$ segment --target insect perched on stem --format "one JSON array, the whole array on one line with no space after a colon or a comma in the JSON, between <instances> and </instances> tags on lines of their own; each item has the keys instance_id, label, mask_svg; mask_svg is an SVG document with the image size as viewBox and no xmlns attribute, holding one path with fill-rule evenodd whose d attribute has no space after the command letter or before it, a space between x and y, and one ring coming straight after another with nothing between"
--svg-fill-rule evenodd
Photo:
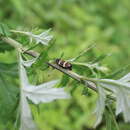
<instances>
[{"instance_id":1,"label":"insect perched on stem","mask_svg":"<svg viewBox=\"0 0 130 130\"><path fill-rule=\"evenodd\" d=\"M72 70L72 64L68 62L61 59L57 59L55 60L56 64L65 69Z\"/></svg>"}]
</instances>

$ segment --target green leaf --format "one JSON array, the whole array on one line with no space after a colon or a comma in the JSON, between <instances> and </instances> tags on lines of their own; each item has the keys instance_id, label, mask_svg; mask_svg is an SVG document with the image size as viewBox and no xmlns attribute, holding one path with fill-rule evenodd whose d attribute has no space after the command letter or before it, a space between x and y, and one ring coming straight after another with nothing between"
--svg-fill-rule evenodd
<instances>
[{"instance_id":1,"label":"green leaf","mask_svg":"<svg viewBox=\"0 0 130 130\"><path fill-rule=\"evenodd\" d=\"M23 91L21 93L21 102L20 100L21 104L20 107L21 105L20 111L21 109L21 115L20 126L20 130L37 130L37 127L32 117L31 109L30 108L26 97Z\"/></svg>"},{"instance_id":2,"label":"green leaf","mask_svg":"<svg viewBox=\"0 0 130 130\"><path fill-rule=\"evenodd\" d=\"M13 84L15 80L13 79L18 76L17 73L18 72L17 68L17 64L15 63L12 64L0 63L0 119L1 121L6 123L11 120L14 120L15 118L15 111L17 108L19 100L18 97L18 88L14 85Z\"/></svg>"},{"instance_id":3,"label":"green leaf","mask_svg":"<svg viewBox=\"0 0 130 130\"><path fill-rule=\"evenodd\" d=\"M112 110L112 106L111 108L110 104L107 104L107 107L109 112L109 116L112 116L110 117L111 119L110 120L112 121L111 124L113 123L114 124L111 126L110 124L108 127L112 126L111 127L113 126L115 126L114 130L115 128L115 130L120 130L118 124L116 120L116 118ZM113 127L112 129L109 130L113 130ZM107 120L108 120L108 119L107 118Z\"/></svg>"},{"instance_id":4,"label":"green leaf","mask_svg":"<svg viewBox=\"0 0 130 130\"><path fill-rule=\"evenodd\" d=\"M0 41L0 52L11 51L14 49L13 47L9 45L2 41Z\"/></svg>"},{"instance_id":5,"label":"green leaf","mask_svg":"<svg viewBox=\"0 0 130 130\"><path fill-rule=\"evenodd\" d=\"M0 35L5 36L9 36L11 34L7 25L6 24L0 23Z\"/></svg>"},{"instance_id":6,"label":"green leaf","mask_svg":"<svg viewBox=\"0 0 130 130\"><path fill-rule=\"evenodd\" d=\"M88 89L89 88L85 86L82 91L82 95L88 96L89 94Z\"/></svg>"},{"instance_id":7,"label":"green leaf","mask_svg":"<svg viewBox=\"0 0 130 130\"><path fill-rule=\"evenodd\" d=\"M117 70L110 74L105 77L106 78L115 78L115 77L120 75L121 74L122 74L127 70L130 65L127 65Z\"/></svg>"},{"instance_id":8,"label":"green leaf","mask_svg":"<svg viewBox=\"0 0 130 130\"><path fill-rule=\"evenodd\" d=\"M17 65L16 63L9 64L3 63L0 62L0 73L4 74L5 75L16 77L18 76L18 72Z\"/></svg>"},{"instance_id":9,"label":"green leaf","mask_svg":"<svg viewBox=\"0 0 130 130\"><path fill-rule=\"evenodd\" d=\"M98 88L99 97L97 101L96 114L96 118L95 127L100 124L100 123L102 120L102 118L105 107L106 94L104 88L103 88L98 85L97 89Z\"/></svg>"},{"instance_id":10,"label":"green leaf","mask_svg":"<svg viewBox=\"0 0 130 130\"><path fill-rule=\"evenodd\" d=\"M64 86L62 87L66 86L69 81L69 76L65 75L63 75L60 83L58 86L59 87Z\"/></svg>"},{"instance_id":11,"label":"green leaf","mask_svg":"<svg viewBox=\"0 0 130 130\"><path fill-rule=\"evenodd\" d=\"M60 59L62 59L64 55L64 52L62 52L60 56Z\"/></svg>"},{"instance_id":12,"label":"green leaf","mask_svg":"<svg viewBox=\"0 0 130 130\"><path fill-rule=\"evenodd\" d=\"M73 60L73 62L77 60L81 57L85 55L88 51L95 47L95 44L91 44L93 45L89 45L88 48L84 50L77 56L76 57L69 60L67 60L72 62Z\"/></svg>"},{"instance_id":13,"label":"green leaf","mask_svg":"<svg viewBox=\"0 0 130 130\"><path fill-rule=\"evenodd\" d=\"M109 54L103 54L101 55L91 62L93 64L101 61L107 57L111 55Z\"/></svg>"},{"instance_id":14,"label":"green leaf","mask_svg":"<svg viewBox=\"0 0 130 130\"><path fill-rule=\"evenodd\" d=\"M38 67L42 69L43 70L49 66L46 64L49 60L48 52L47 51L43 51L38 58L36 62L33 66L34 68L37 67L38 69Z\"/></svg>"},{"instance_id":15,"label":"green leaf","mask_svg":"<svg viewBox=\"0 0 130 130\"><path fill-rule=\"evenodd\" d=\"M105 115L106 126L106 130L112 130L112 121L111 116L108 110L106 110L104 115Z\"/></svg>"},{"instance_id":16,"label":"green leaf","mask_svg":"<svg viewBox=\"0 0 130 130\"><path fill-rule=\"evenodd\" d=\"M117 115L122 112L124 117L125 122L130 122L130 104L129 100L130 88L130 82L127 81L129 81L128 77L129 79L129 74L126 75L122 78L118 80L106 79L97 79L97 84L98 82L99 87L102 87L113 92L113 93L116 98L116 115Z\"/></svg>"},{"instance_id":17,"label":"green leaf","mask_svg":"<svg viewBox=\"0 0 130 130\"><path fill-rule=\"evenodd\" d=\"M0 72L0 121L3 121L1 122L6 123L11 120L11 121L14 120L15 120L15 111L18 105L18 102L19 100L17 96L18 94L18 89L14 86L13 86L11 82L6 79L7 77L2 75Z\"/></svg>"}]
</instances>

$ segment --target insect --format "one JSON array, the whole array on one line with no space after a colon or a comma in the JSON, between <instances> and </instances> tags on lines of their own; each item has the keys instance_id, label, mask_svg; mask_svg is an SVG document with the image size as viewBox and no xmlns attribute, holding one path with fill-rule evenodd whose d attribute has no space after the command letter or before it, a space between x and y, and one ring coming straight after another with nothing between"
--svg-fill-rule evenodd
<instances>
[{"instance_id":1,"label":"insect","mask_svg":"<svg viewBox=\"0 0 130 130\"><path fill-rule=\"evenodd\" d=\"M65 69L72 70L72 64L68 62L61 59L57 59L55 60L56 64Z\"/></svg>"}]
</instances>

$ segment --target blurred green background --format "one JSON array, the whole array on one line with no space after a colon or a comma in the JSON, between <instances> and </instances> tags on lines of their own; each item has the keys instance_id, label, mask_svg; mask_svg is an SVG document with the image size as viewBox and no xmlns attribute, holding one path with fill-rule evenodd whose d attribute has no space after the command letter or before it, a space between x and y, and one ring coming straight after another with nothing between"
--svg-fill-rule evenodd
<instances>
[{"instance_id":1,"label":"blurred green background","mask_svg":"<svg viewBox=\"0 0 130 130\"><path fill-rule=\"evenodd\" d=\"M129 64L130 64L130 28L130 11L129 0L0 0L0 22L8 24L11 28L16 29L31 29L36 27L46 29L52 28L52 32L51 32L56 40L54 47L50 54L53 58L60 57L61 54L64 53L64 59L72 58L78 55L78 53L85 49L88 45L96 43L96 48L89 52L84 61L87 62L91 61L95 57L97 57L101 55L110 53L111 55L104 60L103 64L110 68L110 72L117 70ZM35 116L34 117L41 130L92 130L93 123L95 118L92 114L94 110L95 105L96 101L95 100L97 95L91 91L88 97L81 95L83 87L72 80L68 85L69 90L72 94L72 98L69 100L62 100L51 103L40 105L40 114L36 113L36 108L32 106L32 109ZM63 75L55 70L49 69L47 74L39 70L37 73L39 74L39 82L47 81ZM2 62L9 63L16 62L15 52L11 51L13 52L9 52L0 53L0 61ZM130 126L120 121L119 123L121 130L129 130ZM98 130L105 130L106 128L104 123L96 129ZM129 66L125 72L129 72ZM73 92L71 86L75 87ZM10 53L13 55L10 57Z\"/></svg>"}]
</instances>

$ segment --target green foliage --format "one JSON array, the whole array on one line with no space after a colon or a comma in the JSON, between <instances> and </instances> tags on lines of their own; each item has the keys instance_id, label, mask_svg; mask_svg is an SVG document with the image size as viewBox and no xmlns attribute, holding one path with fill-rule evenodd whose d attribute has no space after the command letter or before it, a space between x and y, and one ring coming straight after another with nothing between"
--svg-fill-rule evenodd
<instances>
[{"instance_id":1,"label":"green foliage","mask_svg":"<svg viewBox=\"0 0 130 130\"><path fill-rule=\"evenodd\" d=\"M10 32L8 26L6 24L0 23L0 39L2 35L3 36L10 36ZM3 52L13 50L13 47L10 46L6 44L2 41L0 41L0 52Z\"/></svg>"},{"instance_id":2,"label":"green foliage","mask_svg":"<svg viewBox=\"0 0 130 130\"><path fill-rule=\"evenodd\" d=\"M11 128L11 123L13 123L13 125L16 119L16 112L19 102L18 91L17 87L13 86L17 83L13 80L15 79L12 80L12 77L16 78L16 74L18 76L16 72L16 64L6 64L0 63L0 103L1 101L0 108L0 126L1 124L2 123L7 125L4 125L4 129L6 129L10 126Z\"/></svg>"},{"instance_id":3,"label":"green foliage","mask_svg":"<svg viewBox=\"0 0 130 130\"><path fill-rule=\"evenodd\" d=\"M0 63L0 73L6 75L16 77L18 76L18 72L17 65L16 63L8 64L4 63Z\"/></svg>"},{"instance_id":4,"label":"green foliage","mask_svg":"<svg viewBox=\"0 0 130 130\"><path fill-rule=\"evenodd\" d=\"M0 23L0 35L7 36L11 35L10 34L10 32L8 26L4 24Z\"/></svg>"},{"instance_id":5,"label":"green foliage","mask_svg":"<svg viewBox=\"0 0 130 130\"><path fill-rule=\"evenodd\" d=\"M67 75L63 75L61 81L59 85L59 87L61 86L65 87L63 86L66 86L69 81L69 77Z\"/></svg>"},{"instance_id":6,"label":"green foliage","mask_svg":"<svg viewBox=\"0 0 130 130\"><path fill-rule=\"evenodd\" d=\"M24 0L21 1L15 0L0 1L0 2L0 19L3 23L8 24L10 27L22 29L27 27L33 30L36 26L44 29L52 28L52 32L56 38L55 46L49 51L45 52L48 47L43 48L42 50L41 46L34 48L42 54L36 64L33 65L30 71L35 75L30 76L31 81L36 84L53 79L62 78L61 85L65 86L68 80L67 90L72 92L72 99L69 101L58 101L51 104L46 104L40 105L40 115L38 115L36 109L32 108L37 122L41 130L45 129L46 130L58 129L63 130L71 130L75 129L80 130L92 128L95 117L91 114L94 109L96 97L96 94L90 91L89 90L90 96L85 96L81 95L83 87L78 83L68 79L59 72L50 68L46 69L47 65L45 63L49 59L53 59L58 58L64 53L64 59L70 59L76 56L89 45L95 43L98 45L91 50L78 60L78 62L87 63L93 61L97 59L103 58L102 54L106 54L111 53L111 56L105 58L101 63L111 69L103 74L99 71L98 76L117 79L122 76L122 71L125 68L124 74L126 74L130 69L129 65L127 68L123 67L129 64L130 51L130 45L129 47L130 40L129 35L129 31L128 27L130 26L129 15L130 8L129 5L129 0L118 0L120 1L112 0L101 0L97 1L87 0L47 0L49 1L37 0L39 1L31 0L28 1ZM3 69L7 75L4 75L4 79L10 78L10 82L6 85L3 84L3 80L0 80L0 100L3 100L1 104L5 101L13 107L12 98L8 97L7 92L16 95L12 92L17 79L14 78L17 70L10 72L8 71L10 67L4 64L0 65L0 74L4 74ZM16 62L16 57L13 57L14 51L10 51L7 56L5 51L12 50L12 48L0 41L0 56L5 58L1 58L0 62L12 61ZM85 76L96 77L95 73L91 74L93 73L86 67L73 65L73 70L80 74ZM18 41L27 46L29 41L24 36L20 38L16 35L12 37L16 37ZM122 122L122 120L118 123L121 129L129 130L130 125ZM0 108L4 113L2 117L4 121L6 119L4 118L9 116L4 112L10 108L3 108L3 104ZM97 130L106 129L106 125L104 123L101 127L97 128ZM8 36L7 32L3 32L0 28L0 33ZM6 92L5 86L11 90ZM107 125L110 129L110 122L107 122ZM1 122L0 129L4 129L2 124ZM34 69L37 67L36 71ZM9 100L5 98L10 98ZM108 113L109 117L111 115ZM37 80L34 79L37 77ZM94 69L96 73L97 71ZM113 129L113 125L111 128Z\"/></svg>"},{"instance_id":7,"label":"green foliage","mask_svg":"<svg viewBox=\"0 0 130 130\"><path fill-rule=\"evenodd\" d=\"M0 52L10 51L14 49L14 48L2 41L0 41Z\"/></svg>"}]
</instances>

